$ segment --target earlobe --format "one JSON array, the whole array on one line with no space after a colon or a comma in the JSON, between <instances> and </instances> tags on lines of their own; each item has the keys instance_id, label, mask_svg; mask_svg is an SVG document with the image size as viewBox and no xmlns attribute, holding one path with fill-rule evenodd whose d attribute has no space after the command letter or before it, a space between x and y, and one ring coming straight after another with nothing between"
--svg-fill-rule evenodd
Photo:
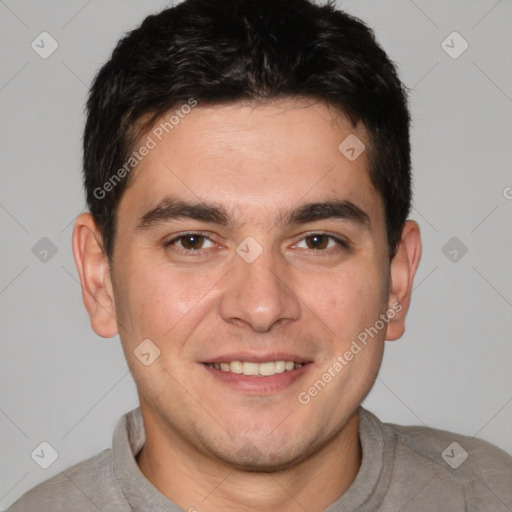
<instances>
[{"instance_id":1,"label":"earlobe","mask_svg":"<svg viewBox=\"0 0 512 512\"><path fill-rule=\"evenodd\" d=\"M100 336L107 338L115 336L118 332L113 291L108 260L101 243L101 235L90 213L82 213L75 221L72 244L74 257L80 279L84 304L88 312L93 330Z\"/></svg>"},{"instance_id":2,"label":"earlobe","mask_svg":"<svg viewBox=\"0 0 512 512\"><path fill-rule=\"evenodd\" d=\"M386 336L386 340L392 341L401 337L405 331L405 319L410 305L412 289L415 274L418 267L421 256L421 245L420 230L418 225L415 221L409 220L404 225L401 238L395 255L391 262L390 269L390 283L388 305L389 316L390 320L387 326Z\"/></svg>"}]
</instances>

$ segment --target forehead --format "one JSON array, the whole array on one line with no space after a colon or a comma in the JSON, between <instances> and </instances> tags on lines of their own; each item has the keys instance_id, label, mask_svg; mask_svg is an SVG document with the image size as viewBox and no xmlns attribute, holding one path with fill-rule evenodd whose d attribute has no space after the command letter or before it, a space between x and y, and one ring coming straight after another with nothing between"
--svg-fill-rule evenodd
<instances>
[{"instance_id":1,"label":"forehead","mask_svg":"<svg viewBox=\"0 0 512 512\"><path fill-rule=\"evenodd\" d=\"M301 202L331 199L346 199L364 208L371 215L380 215L382 206L380 195L372 184L368 174L367 138L363 126L355 126L347 119L322 102L304 99L288 99L262 104L232 104L209 106L197 106L178 117L167 113L141 138L135 148L144 145L152 147L136 166L120 205L129 202L144 209L155 205L169 194L197 201L207 201L225 205L227 212L250 219L252 215L260 217L270 210L284 213Z\"/></svg>"}]
</instances>

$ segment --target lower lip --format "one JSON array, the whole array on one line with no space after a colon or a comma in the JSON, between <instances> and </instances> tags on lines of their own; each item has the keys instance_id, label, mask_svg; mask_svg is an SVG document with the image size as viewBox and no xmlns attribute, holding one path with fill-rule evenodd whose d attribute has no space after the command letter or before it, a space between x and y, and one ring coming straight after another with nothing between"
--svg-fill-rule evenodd
<instances>
[{"instance_id":1,"label":"lower lip","mask_svg":"<svg viewBox=\"0 0 512 512\"><path fill-rule=\"evenodd\" d=\"M203 364L203 366L215 379L224 383L235 389L249 394L262 395L275 393L283 390L291 385L305 374L309 369L312 363L305 363L302 367L292 370L270 376L249 376L215 369L207 365Z\"/></svg>"}]
</instances>

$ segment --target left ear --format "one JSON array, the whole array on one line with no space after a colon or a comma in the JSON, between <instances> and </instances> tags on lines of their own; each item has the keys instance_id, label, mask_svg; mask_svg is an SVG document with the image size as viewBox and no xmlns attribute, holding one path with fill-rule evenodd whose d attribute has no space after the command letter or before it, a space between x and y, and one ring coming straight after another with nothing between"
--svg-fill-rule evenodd
<instances>
[{"instance_id":1,"label":"left ear","mask_svg":"<svg viewBox=\"0 0 512 512\"><path fill-rule=\"evenodd\" d=\"M388 311L392 311L396 314L392 317L389 315L390 320L387 325L386 340L392 341L401 337L405 331L405 318L410 305L411 296L414 277L421 257L421 246L420 229L418 225L415 221L409 220L404 225L400 241L398 245L397 251L390 264L390 283L388 305Z\"/></svg>"}]
</instances>

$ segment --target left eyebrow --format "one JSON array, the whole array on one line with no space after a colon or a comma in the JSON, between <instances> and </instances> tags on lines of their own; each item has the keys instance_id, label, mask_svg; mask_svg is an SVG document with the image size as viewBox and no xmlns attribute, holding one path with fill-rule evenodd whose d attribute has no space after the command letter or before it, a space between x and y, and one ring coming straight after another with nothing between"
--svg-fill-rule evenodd
<instances>
[{"instance_id":1,"label":"left eyebrow","mask_svg":"<svg viewBox=\"0 0 512 512\"><path fill-rule=\"evenodd\" d=\"M236 223L222 206L200 202L190 202L178 200L171 198L166 198L155 207L140 217L137 230L146 230L164 221L183 219L190 219L225 226L232 226ZM276 224L283 225L300 225L328 219L339 219L353 223L368 229L370 224L370 217L365 211L350 201L346 200L334 200L330 201L306 203L292 210L280 218Z\"/></svg>"},{"instance_id":2,"label":"left eyebrow","mask_svg":"<svg viewBox=\"0 0 512 512\"><path fill-rule=\"evenodd\" d=\"M350 201L346 200L332 200L334 201L307 203L291 211L284 219L281 223L296 225L309 223L322 220L337 219L348 221L365 228L369 228L370 222L370 217L365 211Z\"/></svg>"}]
</instances>

